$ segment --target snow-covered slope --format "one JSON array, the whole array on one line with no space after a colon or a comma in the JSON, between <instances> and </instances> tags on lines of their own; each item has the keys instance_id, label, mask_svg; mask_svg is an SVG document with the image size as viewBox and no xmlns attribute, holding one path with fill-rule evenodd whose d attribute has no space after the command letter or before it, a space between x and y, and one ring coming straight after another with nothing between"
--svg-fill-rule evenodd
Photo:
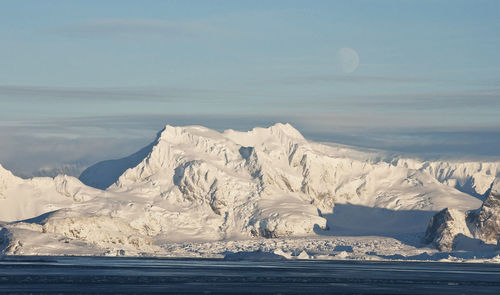
<instances>
[{"instance_id":1,"label":"snow-covered slope","mask_svg":"<svg viewBox=\"0 0 500 295\"><path fill-rule=\"evenodd\" d=\"M472 225L473 232L476 237L488 243L497 243L500 236L500 178L497 178L491 187L490 193L488 197L484 202L479 211L473 213L469 221Z\"/></svg>"},{"instance_id":2,"label":"snow-covered slope","mask_svg":"<svg viewBox=\"0 0 500 295\"><path fill-rule=\"evenodd\" d=\"M437 210L455 202L457 206L471 206L462 200L472 200L469 196L440 185L438 180L445 181L453 178L437 179L427 172L425 162L413 162L409 168L410 159L393 162L366 160L357 150L350 150L356 157L349 157L344 148L338 148L306 141L298 131L288 124L277 124L268 128L256 128L248 132L226 131L222 134L200 126L178 127L167 126L159 135L155 143L151 147L151 152L137 165L128 158L114 161L115 166L109 166L109 170L130 166L108 190L126 190L145 191L148 195L158 190L165 194L174 194L177 188L181 194L201 194L202 192L191 192L189 186L211 185L210 180L186 178L188 173L202 173L204 169L211 174L223 173L228 181L240 178L246 185L253 184L249 189L269 191L273 189L291 194L299 194L303 199L313 203L319 208L327 212L332 211L334 202L359 204L394 209L414 209ZM80 179L90 185L102 178L100 174L85 173ZM86 171L99 170L104 163L99 163L95 167L91 167ZM212 202L220 204L216 197ZM217 182L220 187L220 181L216 176ZM205 187L205 192L211 188Z\"/></svg>"},{"instance_id":3,"label":"snow-covered slope","mask_svg":"<svg viewBox=\"0 0 500 295\"><path fill-rule=\"evenodd\" d=\"M492 183L496 177L500 177L500 162L479 162L441 161L421 161L414 159L401 158L392 160L393 164L399 167L404 167L412 169L417 169L428 173L440 182L471 195L483 198L487 197Z\"/></svg>"},{"instance_id":4,"label":"snow-covered slope","mask_svg":"<svg viewBox=\"0 0 500 295\"><path fill-rule=\"evenodd\" d=\"M496 245L500 235L500 178L497 178L491 186L489 195L480 208L476 210L465 212L460 212L456 210L446 208L437 214L432 218L427 230L424 240L425 243L431 243L439 249L449 251L457 248L460 236L478 240L482 244L486 243Z\"/></svg>"},{"instance_id":5,"label":"snow-covered slope","mask_svg":"<svg viewBox=\"0 0 500 295\"><path fill-rule=\"evenodd\" d=\"M67 208L86 201L90 200L103 194L103 192L93 188L85 186L75 177L60 175L54 178L42 177L25 180L15 176L0 165L0 221L14 221L32 218L48 212L63 208Z\"/></svg>"},{"instance_id":6,"label":"snow-covered slope","mask_svg":"<svg viewBox=\"0 0 500 295\"><path fill-rule=\"evenodd\" d=\"M476 168L477 162L462 166L455 164L433 164L409 159L385 160L367 153L342 146L326 145L307 141L298 131L288 124L277 124L268 128L256 128L247 132L228 130L222 133L199 126L176 127L166 126L158 135L155 141L140 151L126 158L98 163L83 172L80 179L85 185L71 177L21 179L0 168L0 220L13 222L3 224L4 251L8 253L49 253L40 244L51 245L55 243L62 253L83 253L85 249L100 249L98 253L162 253L164 244L180 241L208 241L267 237L313 236L326 233L328 216L335 215L335 204L382 208L388 212L407 210L437 211L449 207L464 211L478 208L481 203L479 199L456 189L466 187L452 183L472 180L477 193L481 195L490 176L498 174L500 165L493 163ZM342 224L356 223L357 216L348 216L349 220ZM448 167L446 172L435 172L443 167ZM424 227L428 220L418 220ZM38 216L43 215L38 218L17 222ZM392 226L390 221L383 226Z\"/></svg>"},{"instance_id":7,"label":"snow-covered slope","mask_svg":"<svg viewBox=\"0 0 500 295\"><path fill-rule=\"evenodd\" d=\"M142 161L150 152L156 141L145 147L139 151L125 158L117 160L109 160L98 163L84 170L81 174L79 178L82 182L89 186L104 190L114 183L127 169L134 167Z\"/></svg>"}]
</instances>

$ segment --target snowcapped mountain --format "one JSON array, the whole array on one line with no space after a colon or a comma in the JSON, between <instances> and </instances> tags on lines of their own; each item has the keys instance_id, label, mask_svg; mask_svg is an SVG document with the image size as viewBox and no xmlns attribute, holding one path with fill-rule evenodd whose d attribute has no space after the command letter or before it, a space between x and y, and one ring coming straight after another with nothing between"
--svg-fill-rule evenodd
<instances>
[{"instance_id":1,"label":"snowcapped mountain","mask_svg":"<svg viewBox=\"0 0 500 295\"><path fill-rule=\"evenodd\" d=\"M60 175L54 178L44 177L34 178L25 180L15 176L0 165L0 221L14 221L32 218L51 211L71 207L76 204L91 200L102 195L102 191L83 185L77 178L64 175Z\"/></svg>"},{"instance_id":2,"label":"snowcapped mountain","mask_svg":"<svg viewBox=\"0 0 500 295\"><path fill-rule=\"evenodd\" d=\"M460 242L467 238L472 239L476 239L476 243L479 249L484 248L484 243L489 244L496 245L500 237L500 178L497 178L491 186L489 196L478 210L463 212L447 208L436 214L431 220L424 238L424 243L433 243L438 249L449 251L456 249L460 246Z\"/></svg>"},{"instance_id":3,"label":"snowcapped mountain","mask_svg":"<svg viewBox=\"0 0 500 295\"><path fill-rule=\"evenodd\" d=\"M166 126L158 135L155 141L138 152L126 158L101 162L85 170L79 179L66 176L22 180L0 167L0 215L4 253L51 253L46 245L57 248L60 253L126 253L132 255L140 253L163 253L162 244L183 241L243 240L257 237L274 238L280 237L315 236L328 230L327 216L335 215L335 205L346 204L397 211L402 210L436 211L449 207L463 212L478 208L482 203L477 197L485 194L500 171L500 163L477 163L425 162L412 159L387 159L344 146L326 145L308 141L289 124L277 124L267 128L255 128L247 132L227 130L222 133L199 126L176 127ZM417 225L423 231L428 220L419 220ZM349 222L356 222L356 216L351 216Z\"/></svg>"},{"instance_id":4,"label":"snowcapped mountain","mask_svg":"<svg viewBox=\"0 0 500 295\"><path fill-rule=\"evenodd\" d=\"M492 183L500 174L499 162L462 162L456 161L452 162L448 161L419 161L415 159L408 159L402 158L392 160L394 165L424 171L431 175L440 182L466 193L483 199L487 197Z\"/></svg>"}]
</instances>

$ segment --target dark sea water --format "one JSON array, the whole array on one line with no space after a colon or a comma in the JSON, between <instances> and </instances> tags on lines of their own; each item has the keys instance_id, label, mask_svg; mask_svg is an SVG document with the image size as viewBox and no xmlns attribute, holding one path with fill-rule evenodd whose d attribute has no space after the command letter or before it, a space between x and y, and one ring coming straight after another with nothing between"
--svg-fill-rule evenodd
<instances>
[{"instance_id":1,"label":"dark sea water","mask_svg":"<svg viewBox=\"0 0 500 295\"><path fill-rule=\"evenodd\" d=\"M350 294L500 294L500 265L489 264L419 262L363 262L341 261L231 261L215 259L174 259L83 257L10 257L0 257L0 293L48 293L67 294L90 293L129 293L142 294L147 293L232 294L236 293L255 294L327 294L331 293Z\"/></svg>"}]
</instances>

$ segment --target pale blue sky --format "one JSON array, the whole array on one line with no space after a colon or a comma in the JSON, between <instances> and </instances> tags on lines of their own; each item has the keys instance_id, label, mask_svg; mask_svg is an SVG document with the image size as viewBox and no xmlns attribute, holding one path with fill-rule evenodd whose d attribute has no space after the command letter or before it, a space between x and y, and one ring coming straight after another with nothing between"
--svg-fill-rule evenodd
<instances>
[{"instance_id":1,"label":"pale blue sky","mask_svg":"<svg viewBox=\"0 0 500 295\"><path fill-rule=\"evenodd\" d=\"M500 111L500 33L500 1L171 1L5 1L0 1L0 162L25 174L48 163L30 158L55 159L53 143L66 146L67 157L58 161L69 162L84 159L97 153L107 156L121 156L146 143L163 124L203 124L216 128L249 128L254 125L283 121L291 122L310 138L392 149L405 152L417 152L422 141L429 143L421 150L441 154L451 151L458 154L500 156L500 150L484 146L499 143ZM353 48L359 54L359 67L352 73L343 73L337 53L343 47ZM115 142L116 146L98 145L102 138ZM26 150L31 143L39 148ZM474 142L466 142L475 133ZM444 144L440 149L436 139ZM123 146L127 141L136 143Z\"/></svg>"}]
</instances>

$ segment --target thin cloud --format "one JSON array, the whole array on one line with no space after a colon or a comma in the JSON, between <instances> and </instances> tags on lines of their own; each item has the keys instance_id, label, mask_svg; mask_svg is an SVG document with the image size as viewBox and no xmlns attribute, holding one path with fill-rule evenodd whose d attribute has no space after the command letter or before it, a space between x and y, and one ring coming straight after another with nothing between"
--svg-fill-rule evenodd
<instances>
[{"instance_id":1,"label":"thin cloud","mask_svg":"<svg viewBox=\"0 0 500 295\"><path fill-rule=\"evenodd\" d=\"M173 38L186 37L205 38L223 33L223 30L207 22L195 21L176 21L157 19L130 19L111 18L107 19L96 19L69 25L55 30L60 33L72 36L82 35L126 37L150 37Z\"/></svg>"},{"instance_id":2,"label":"thin cloud","mask_svg":"<svg viewBox=\"0 0 500 295\"><path fill-rule=\"evenodd\" d=\"M439 84L466 85L489 86L494 86L498 85L498 81L485 81L475 80L465 81L449 79L424 78L420 77L406 77L384 76L375 76L343 75L310 75L312 76L290 77L282 79L281 82L287 84L299 84L322 83L339 83L362 84Z\"/></svg>"},{"instance_id":3,"label":"thin cloud","mask_svg":"<svg viewBox=\"0 0 500 295\"><path fill-rule=\"evenodd\" d=\"M313 76L297 77L293 77L287 78L282 81L285 83L312 83L331 82L354 83L426 83L433 82L436 80L422 78L412 77L401 77L379 76L367 76L345 75L311 75Z\"/></svg>"},{"instance_id":4,"label":"thin cloud","mask_svg":"<svg viewBox=\"0 0 500 295\"><path fill-rule=\"evenodd\" d=\"M153 87L132 87L128 88L112 87L101 88L85 87L49 87L26 85L0 85L0 98L12 98L30 100L48 99L57 100L113 100L124 101L141 99L147 101L156 101L163 102L201 98L207 93L213 93L213 91L200 89L167 88Z\"/></svg>"},{"instance_id":5,"label":"thin cloud","mask_svg":"<svg viewBox=\"0 0 500 295\"><path fill-rule=\"evenodd\" d=\"M82 136L74 139L54 136L48 137L40 137L26 130L21 134L14 134L0 130L0 164L20 176L31 176L39 170L43 168L58 168L77 164L74 175L77 176L77 172L98 161L125 156L134 152L139 149L144 145L142 140L127 138L120 138L108 137L104 141L102 137L96 137Z\"/></svg>"},{"instance_id":6,"label":"thin cloud","mask_svg":"<svg viewBox=\"0 0 500 295\"><path fill-rule=\"evenodd\" d=\"M491 90L460 91L444 92L434 92L412 93L397 93L393 94L357 96L346 96L343 98L347 100L358 99L364 99L363 103L380 103L411 104L418 104L423 103L427 104L440 103L473 103L490 104L488 103L496 104L500 103L500 91L495 89Z\"/></svg>"},{"instance_id":7,"label":"thin cloud","mask_svg":"<svg viewBox=\"0 0 500 295\"><path fill-rule=\"evenodd\" d=\"M302 105L306 106L310 105L333 106L358 106L362 107L381 106L396 106L405 107L406 110L411 110L412 107L419 106L428 109L432 109L436 107L445 107L449 110L464 106L477 107L483 106L500 107L500 89L481 89L472 91L452 91L412 93L391 93L381 94L351 95L335 94L312 97L307 100L299 99L288 101L288 105Z\"/></svg>"}]
</instances>

